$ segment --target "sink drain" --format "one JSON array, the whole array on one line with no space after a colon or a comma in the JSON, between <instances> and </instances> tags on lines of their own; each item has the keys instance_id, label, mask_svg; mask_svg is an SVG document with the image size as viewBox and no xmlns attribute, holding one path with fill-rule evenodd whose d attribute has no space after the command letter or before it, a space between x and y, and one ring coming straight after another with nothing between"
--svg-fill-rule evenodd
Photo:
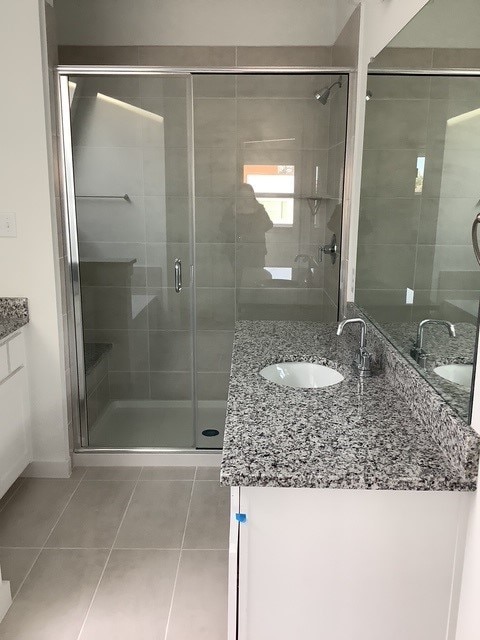
<instances>
[{"instance_id":1,"label":"sink drain","mask_svg":"<svg viewBox=\"0 0 480 640\"><path fill-rule=\"evenodd\" d=\"M219 435L219 431L216 429L206 429L202 431L202 435L208 437L212 437L217 436Z\"/></svg>"}]
</instances>

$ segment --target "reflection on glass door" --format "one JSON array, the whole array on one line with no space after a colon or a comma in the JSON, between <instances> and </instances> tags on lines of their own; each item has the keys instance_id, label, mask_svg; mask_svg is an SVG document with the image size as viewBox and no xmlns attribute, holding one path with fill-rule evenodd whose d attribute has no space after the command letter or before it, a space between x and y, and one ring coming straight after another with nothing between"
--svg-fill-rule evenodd
<instances>
[{"instance_id":1,"label":"reflection on glass door","mask_svg":"<svg viewBox=\"0 0 480 640\"><path fill-rule=\"evenodd\" d=\"M76 202L76 249L78 253L83 341L84 380L80 381L80 395L84 402L82 440L84 446L107 448L162 447L173 448L195 448L193 399L191 297L190 277L191 253L191 191L189 183L190 148L188 136L190 75L155 77L126 76L108 77L71 77L69 82L71 125Z\"/></svg>"}]
</instances>

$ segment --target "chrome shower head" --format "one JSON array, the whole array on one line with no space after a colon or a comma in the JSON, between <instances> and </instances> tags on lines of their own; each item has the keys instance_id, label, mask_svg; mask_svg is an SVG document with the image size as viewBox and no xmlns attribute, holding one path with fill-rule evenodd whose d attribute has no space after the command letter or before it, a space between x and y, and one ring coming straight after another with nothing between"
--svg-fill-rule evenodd
<instances>
[{"instance_id":1,"label":"chrome shower head","mask_svg":"<svg viewBox=\"0 0 480 640\"><path fill-rule=\"evenodd\" d=\"M343 77L339 76L338 80L333 83L329 86L322 89L318 91L314 94L314 98L320 102L321 104L326 105L330 96L332 88L338 85L340 89L342 86L342 78Z\"/></svg>"},{"instance_id":2,"label":"chrome shower head","mask_svg":"<svg viewBox=\"0 0 480 640\"><path fill-rule=\"evenodd\" d=\"M325 105L327 102L331 92L331 89L327 87L327 88L324 89L315 93L314 96L316 100L318 100L321 104Z\"/></svg>"}]
</instances>

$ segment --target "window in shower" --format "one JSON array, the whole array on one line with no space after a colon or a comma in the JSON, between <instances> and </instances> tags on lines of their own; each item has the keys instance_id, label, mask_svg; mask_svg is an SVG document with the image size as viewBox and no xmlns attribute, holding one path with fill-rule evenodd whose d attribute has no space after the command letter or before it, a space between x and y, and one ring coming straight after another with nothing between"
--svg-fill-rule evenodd
<instances>
[{"instance_id":1,"label":"window in shower","mask_svg":"<svg viewBox=\"0 0 480 640\"><path fill-rule=\"evenodd\" d=\"M295 167L292 165L244 165L244 182L250 184L254 189L257 201L264 206L274 226L293 226L294 213Z\"/></svg>"}]
</instances>

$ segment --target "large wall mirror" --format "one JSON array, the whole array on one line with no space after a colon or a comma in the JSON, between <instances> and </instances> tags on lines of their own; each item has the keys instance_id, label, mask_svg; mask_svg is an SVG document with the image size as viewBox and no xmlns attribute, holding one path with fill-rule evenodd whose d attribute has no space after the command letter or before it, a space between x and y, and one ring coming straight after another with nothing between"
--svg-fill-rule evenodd
<instances>
[{"instance_id":1,"label":"large wall mirror","mask_svg":"<svg viewBox=\"0 0 480 640\"><path fill-rule=\"evenodd\" d=\"M368 82L356 282L356 303L394 345L464 419L470 421L480 290L480 266L475 257L472 244L472 222L480 211L480 51L479 47L480 3L476 0L458 0L453 9L450 0L431 0L390 44L371 62Z\"/></svg>"}]
</instances>

